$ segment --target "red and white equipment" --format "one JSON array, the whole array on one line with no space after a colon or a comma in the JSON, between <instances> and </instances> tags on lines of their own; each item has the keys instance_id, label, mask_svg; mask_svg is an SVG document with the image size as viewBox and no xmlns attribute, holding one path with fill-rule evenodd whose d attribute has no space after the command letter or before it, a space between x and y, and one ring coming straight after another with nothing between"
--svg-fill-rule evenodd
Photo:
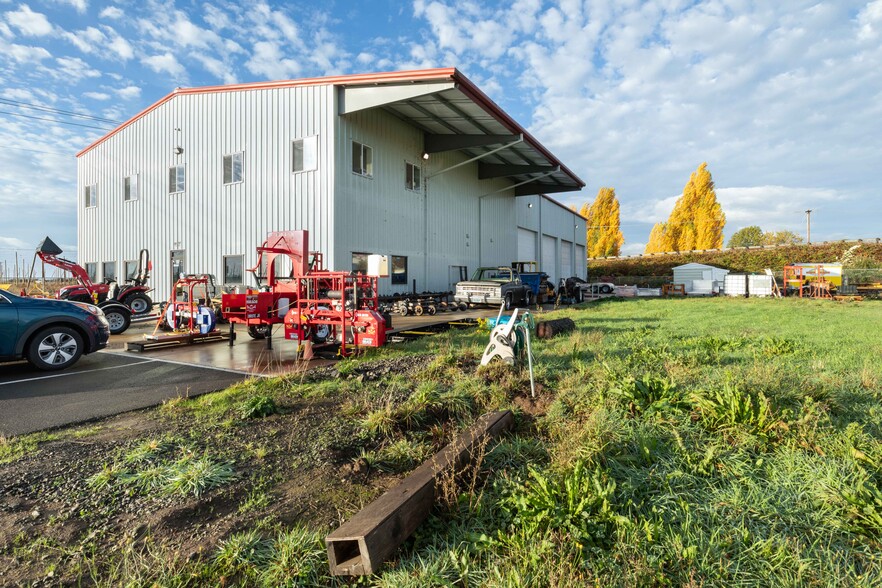
<instances>
[{"instance_id":1,"label":"red and white equipment","mask_svg":"<svg viewBox=\"0 0 882 588\"><path fill-rule=\"evenodd\" d=\"M255 332L268 336L274 324L283 324L286 339L317 345L339 345L339 355L346 357L359 347L379 347L385 345L387 325L385 317L379 312L377 282L377 277L350 272L324 270L322 253L308 251L308 230L272 232L259 248L257 264L247 270L255 275L259 283L264 282L258 291L249 290L244 293L222 295L223 316L232 324L245 324L253 337ZM267 272L265 278L259 275L262 268Z\"/></svg>"}]
</instances>

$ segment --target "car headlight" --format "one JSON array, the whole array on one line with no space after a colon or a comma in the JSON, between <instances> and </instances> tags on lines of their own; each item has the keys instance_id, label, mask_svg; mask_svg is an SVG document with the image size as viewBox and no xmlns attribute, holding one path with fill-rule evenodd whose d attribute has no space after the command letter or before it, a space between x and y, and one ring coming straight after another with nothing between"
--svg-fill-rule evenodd
<instances>
[{"instance_id":1,"label":"car headlight","mask_svg":"<svg viewBox=\"0 0 882 588\"><path fill-rule=\"evenodd\" d=\"M81 308L94 315L103 317L103 311L98 307L92 304L80 302L69 301L70 303L75 305Z\"/></svg>"}]
</instances>

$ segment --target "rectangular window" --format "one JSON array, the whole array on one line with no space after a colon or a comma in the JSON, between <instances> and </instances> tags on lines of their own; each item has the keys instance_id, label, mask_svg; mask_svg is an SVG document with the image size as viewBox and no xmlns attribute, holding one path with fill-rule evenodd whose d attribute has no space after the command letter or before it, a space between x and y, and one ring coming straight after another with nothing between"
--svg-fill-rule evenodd
<instances>
[{"instance_id":1,"label":"rectangular window","mask_svg":"<svg viewBox=\"0 0 882 588\"><path fill-rule=\"evenodd\" d=\"M352 170L354 173L368 177L372 177L373 173L372 154L372 148L353 140L352 145Z\"/></svg>"},{"instance_id":2,"label":"rectangular window","mask_svg":"<svg viewBox=\"0 0 882 588\"><path fill-rule=\"evenodd\" d=\"M243 276L244 256L240 255L234 255L230 256L224 256L223 260L224 268L224 284L243 284L244 282Z\"/></svg>"},{"instance_id":3,"label":"rectangular window","mask_svg":"<svg viewBox=\"0 0 882 588\"><path fill-rule=\"evenodd\" d=\"M125 266L125 280L132 280L136 278L138 273L138 268L139 262L136 260L129 260L124 262Z\"/></svg>"},{"instance_id":4,"label":"rectangular window","mask_svg":"<svg viewBox=\"0 0 882 588\"><path fill-rule=\"evenodd\" d=\"M391 284L407 284L407 256L392 256L391 259Z\"/></svg>"},{"instance_id":5,"label":"rectangular window","mask_svg":"<svg viewBox=\"0 0 882 588\"><path fill-rule=\"evenodd\" d=\"M124 201L134 201L139 199L139 179L138 175L133 175L124 178Z\"/></svg>"},{"instance_id":6,"label":"rectangular window","mask_svg":"<svg viewBox=\"0 0 882 588\"><path fill-rule=\"evenodd\" d=\"M313 171L317 169L317 135L305 138L297 139L292 142L292 172L296 173L306 171Z\"/></svg>"},{"instance_id":7,"label":"rectangular window","mask_svg":"<svg viewBox=\"0 0 882 588\"><path fill-rule=\"evenodd\" d=\"M85 187L84 194L84 200L86 208L93 207L97 206L97 184L93 184Z\"/></svg>"},{"instance_id":8,"label":"rectangular window","mask_svg":"<svg viewBox=\"0 0 882 588\"><path fill-rule=\"evenodd\" d=\"M356 272L367 273L368 267L368 253L356 252L352 252L352 271Z\"/></svg>"},{"instance_id":9,"label":"rectangular window","mask_svg":"<svg viewBox=\"0 0 882 588\"><path fill-rule=\"evenodd\" d=\"M180 165L169 167L169 193L181 193L185 191L185 165Z\"/></svg>"},{"instance_id":10,"label":"rectangular window","mask_svg":"<svg viewBox=\"0 0 882 588\"><path fill-rule=\"evenodd\" d=\"M407 162L406 163L406 189L414 191L421 191L421 168L417 165Z\"/></svg>"},{"instance_id":11,"label":"rectangular window","mask_svg":"<svg viewBox=\"0 0 882 588\"><path fill-rule=\"evenodd\" d=\"M102 265L102 275L104 280L116 280L116 275L115 262L104 262Z\"/></svg>"},{"instance_id":12,"label":"rectangular window","mask_svg":"<svg viewBox=\"0 0 882 588\"><path fill-rule=\"evenodd\" d=\"M92 282L97 282L97 263L85 263L85 269L87 274L89 278Z\"/></svg>"},{"instance_id":13,"label":"rectangular window","mask_svg":"<svg viewBox=\"0 0 882 588\"><path fill-rule=\"evenodd\" d=\"M240 152L229 155L223 156L223 184L225 185L243 182L243 153Z\"/></svg>"}]
</instances>

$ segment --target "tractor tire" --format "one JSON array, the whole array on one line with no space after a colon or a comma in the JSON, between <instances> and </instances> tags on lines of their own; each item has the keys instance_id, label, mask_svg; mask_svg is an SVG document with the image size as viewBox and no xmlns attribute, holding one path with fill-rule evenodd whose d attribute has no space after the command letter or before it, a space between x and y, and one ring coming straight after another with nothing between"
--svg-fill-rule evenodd
<instances>
[{"instance_id":1,"label":"tractor tire","mask_svg":"<svg viewBox=\"0 0 882 588\"><path fill-rule=\"evenodd\" d=\"M146 313L152 310L153 302L148 295L141 293L135 293L124 298L121 302L131 308L133 313L137 315Z\"/></svg>"},{"instance_id":2,"label":"tractor tire","mask_svg":"<svg viewBox=\"0 0 882 588\"><path fill-rule=\"evenodd\" d=\"M32 339L27 347L26 358L35 368L46 371L52 371L64 369L76 363L83 353L85 348L82 336L76 330L63 326L50 326L38 332Z\"/></svg>"},{"instance_id":3,"label":"tractor tire","mask_svg":"<svg viewBox=\"0 0 882 588\"><path fill-rule=\"evenodd\" d=\"M124 310L114 309L103 310L104 314L110 325L110 331L111 335L116 335L125 332L129 327L131 323L131 315Z\"/></svg>"},{"instance_id":4,"label":"tractor tire","mask_svg":"<svg viewBox=\"0 0 882 588\"><path fill-rule=\"evenodd\" d=\"M249 325L247 331L249 336L253 339L257 340L261 340L266 339L271 332L271 325Z\"/></svg>"}]
</instances>

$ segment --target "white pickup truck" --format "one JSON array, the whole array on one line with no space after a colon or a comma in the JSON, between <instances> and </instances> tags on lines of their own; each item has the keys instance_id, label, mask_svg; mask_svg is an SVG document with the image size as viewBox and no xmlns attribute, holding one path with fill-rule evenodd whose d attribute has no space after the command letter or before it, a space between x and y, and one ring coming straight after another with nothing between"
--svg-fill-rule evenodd
<instances>
[{"instance_id":1,"label":"white pickup truck","mask_svg":"<svg viewBox=\"0 0 882 588\"><path fill-rule=\"evenodd\" d=\"M457 283L454 299L459 304L475 304L498 305L504 302L506 311L518 306L533 306L534 296L532 289L527 285L523 283L517 271L509 267L482 267L477 269L470 280Z\"/></svg>"}]
</instances>

